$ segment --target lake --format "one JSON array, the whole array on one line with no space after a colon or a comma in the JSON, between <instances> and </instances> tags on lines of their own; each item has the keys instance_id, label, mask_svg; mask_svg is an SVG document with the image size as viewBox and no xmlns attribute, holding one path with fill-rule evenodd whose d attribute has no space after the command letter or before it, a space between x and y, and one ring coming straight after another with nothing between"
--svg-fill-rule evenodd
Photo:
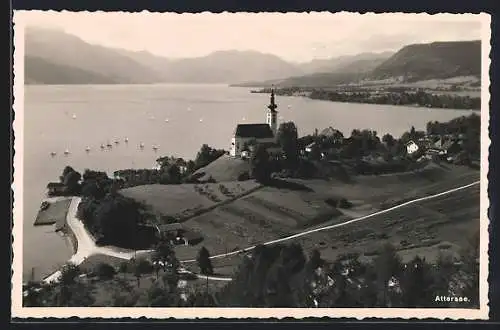
<instances>
[{"instance_id":1,"label":"lake","mask_svg":"<svg viewBox=\"0 0 500 330\"><path fill-rule=\"evenodd\" d=\"M30 279L33 267L36 280L47 275L65 262L71 256L71 250L66 240L55 234L52 226L33 227L33 223L48 182L57 180L66 164L80 172L87 168L105 171L111 176L114 170L128 168L153 168L158 157L168 155L193 159L203 143L214 147L229 150L231 136L237 123L264 123L270 95L253 93L247 88L239 88L222 85L91 85L45 86L29 85L25 87L24 130L23 253L23 280ZM417 129L424 129L428 121L446 121L462 115L468 115L471 111L328 102L298 97L276 97L280 121L295 121L301 135L313 133L315 128L321 129L331 126L349 135L353 128L369 128L377 131L379 136L388 132L398 137L413 125ZM100 144L114 143L112 150L101 151ZM159 147L157 153L152 148L153 144ZM66 149L71 153L67 156L62 155ZM50 152L58 152L55 157L50 157ZM139 149L140 143L144 144L144 150ZM14 219L15 223L20 223L21 219Z\"/></svg>"}]
</instances>

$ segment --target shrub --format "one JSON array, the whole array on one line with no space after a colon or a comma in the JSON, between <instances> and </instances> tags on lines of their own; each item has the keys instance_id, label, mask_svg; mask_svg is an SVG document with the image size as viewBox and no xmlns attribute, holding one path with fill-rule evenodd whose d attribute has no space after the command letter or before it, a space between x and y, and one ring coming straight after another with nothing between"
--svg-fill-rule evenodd
<instances>
[{"instance_id":1,"label":"shrub","mask_svg":"<svg viewBox=\"0 0 500 330\"><path fill-rule=\"evenodd\" d=\"M346 200L348 199L342 198L338 201L337 207L340 208L350 208L352 207L352 203L348 201Z\"/></svg>"},{"instance_id":2,"label":"shrub","mask_svg":"<svg viewBox=\"0 0 500 330\"><path fill-rule=\"evenodd\" d=\"M113 266L110 265L106 263L99 263L94 271L96 275L103 279L112 279L116 273L116 271Z\"/></svg>"},{"instance_id":3,"label":"shrub","mask_svg":"<svg viewBox=\"0 0 500 330\"><path fill-rule=\"evenodd\" d=\"M129 262L125 261L121 263L120 264L118 270L119 272L124 273L130 272L130 266Z\"/></svg>"},{"instance_id":4,"label":"shrub","mask_svg":"<svg viewBox=\"0 0 500 330\"><path fill-rule=\"evenodd\" d=\"M150 273L153 271L153 267L150 261L142 258L143 259L139 259L135 260L134 264L135 268L135 272L141 274Z\"/></svg>"},{"instance_id":5,"label":"shrub","mask_svg":"<svg viewBox=\"0 0 500 330\"><path fill-rule=\"evenodd\" d=\"M240 174L239 174L237 178L238 181L246 181L250 179L249 173L248 172L244 172Z\"/></svg>"}]
</instances>

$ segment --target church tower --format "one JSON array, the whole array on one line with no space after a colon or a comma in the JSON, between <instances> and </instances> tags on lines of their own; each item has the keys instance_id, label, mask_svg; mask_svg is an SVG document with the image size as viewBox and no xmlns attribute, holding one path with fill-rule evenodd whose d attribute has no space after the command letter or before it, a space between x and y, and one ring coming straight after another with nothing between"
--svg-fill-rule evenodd
<instances>
[{"instance_id":1,"label":"church tower","mask_svg":"<svg viewBox=\"0 0 500 330\"><path fill-rule=\"evenodd\" d=\"M274 86L273 88L272 86L271 92L270 103L268 106L268 110L266 120L266 122L270 127L275 137L276 137L277 131L277 116L278 112L276 111L277 105L275 102Z\"/></svg>"}]
</instances>

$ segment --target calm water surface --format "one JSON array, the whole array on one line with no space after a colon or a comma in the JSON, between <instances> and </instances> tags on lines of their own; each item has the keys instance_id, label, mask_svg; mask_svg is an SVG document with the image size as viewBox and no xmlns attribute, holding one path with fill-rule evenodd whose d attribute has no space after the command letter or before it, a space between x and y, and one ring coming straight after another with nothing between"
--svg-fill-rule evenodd
<instances>
[{"instance_id":1,"label":"calm water surface","mask_svg":"<svg viewBox=\"0 0 500 330\"><path fill-rule=\"evenodd\" d=\"M28 279L34 267L36 278L41 278L65 262L72 255L66 241L53 232L53 226L32 227L47 182L57 179L65 166L70 165L80 172L87 168L106 171L111 175L116 169L131 168L152 168L160 155L171 155L193 159L201 145L206 143L213 147L229 149L230 138L237 123L264 123L269 96L265 94L251 94L247 88L232 88L222 85L108 85L86 86L25 86L24 159L23 252L24 280ZM398 136L413 126L422 130L429 120L445 121L471 112L470 111L429 109L380 105L336 103L297 97L277 97L281 119L294 121L298 127L300 135L311 133L316 129L332 126L347 135L355 128L370 128L376 130L380 136L388 132ZM110 142L114 145L111 151L100 151L100 144ZM160 147L156 153L152 149L153 144ZM63 156L64 149L70 150L70 155ZM141 142L146 146L143 151L138 148ZM52 151L58 152L56 157L50 157ZM86 146L91 148L90 153L85 151ZM125 137L129 139L128 145L124 141ZM119 141L119 145L114 144L115 139ZM22 220L15 218L15 224Z\"/></svg>"}]
</instances>

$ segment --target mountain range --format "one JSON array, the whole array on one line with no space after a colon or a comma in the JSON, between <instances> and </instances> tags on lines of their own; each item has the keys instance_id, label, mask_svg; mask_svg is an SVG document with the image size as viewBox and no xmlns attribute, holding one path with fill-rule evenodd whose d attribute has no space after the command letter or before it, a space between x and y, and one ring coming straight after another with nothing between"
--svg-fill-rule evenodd
<instances>
[{"instance_id":1,"label":"mountain range","mask_svg":"<svg viewBox=\"0 0 500 330\"><path fill-rule=\"evenodd\" d=\"M369 78L386 78L390 76L407 76L412 79L468 74L480 75L480 42L435 43L426 45L412 45L405 47L395 54L391 52L377 53L364 53L351 56L333 57L329 59L318 59L305 63L291 63L271 54L266 54L255 51L239 51L231 50L217 51L205 56L193 58L173 59L155 55L145 51L137 52L91 44L73 35L57 30L30 27L26 30L25 41L25 83L30 84L138 84L161 83L223 83L250 86L264 86L271 83L286 86L327 86Z\"/></svg>"}]
</instances>

